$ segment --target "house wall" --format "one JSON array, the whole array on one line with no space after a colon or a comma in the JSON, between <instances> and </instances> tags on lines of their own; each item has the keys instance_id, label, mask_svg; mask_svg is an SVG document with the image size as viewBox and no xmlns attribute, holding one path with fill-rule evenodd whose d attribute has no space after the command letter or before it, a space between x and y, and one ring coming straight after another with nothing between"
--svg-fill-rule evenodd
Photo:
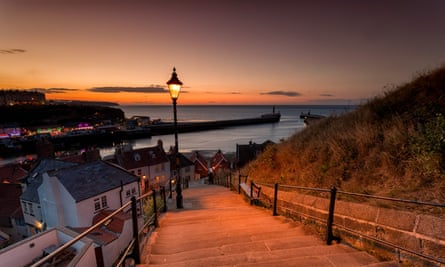
<instances>
[{"instance_id":1,"label":"house wall","mask_svg":"<svg viewBox=\"0 0 445 267\"><path fill-rule=\"evenodd\" d=\"M195 174L195 166L193 165L189 165L191 166L183 167L182 167L180 171L181 176L185 181L185 179L192 180L196 179Z\"/></svg>"},{"instance_id":2,"label":"house wall","mask_svg":"<svg viewBox=\"0 0 445 267\"><path fill-rule=\"evenodd\" d=\"M84 238L79 242L74 243L71 247L76 249L77 254L67 266L68 267L80 266L84 267L96 267L96 258L94 248L93 241L87 238ZM60 243L60 244L64 244L69 241L70 241L79 234L69 229L63 228L63 231L57 231L57 237Z\"/></svg>"},{"instance_id":3,"label":"house wall","mask_svg":"<svg viewBox=\"0 0 445 267\"><path fill-rule=\"evenodd\" d=\"M0 251L0 262L5 266L24 266L30 263L33 259L42 255L43 249L53 244L58 244L57 240L56 231L54 228L53 230L43 233L41 233L32 237L14 244Z\"/></svg>"},{"instance_id":4,"label":"house wall","mask_svg":"<svg viewBox=\"0 0 445 267\"><path fill-rule=\"evenodd\" d=\"M53 229L43 232L21 241L10 246L0 251L0 260L1 266L24 266L31 263L33 259L42 256L44 249L52 245L60 246L70 240L74 237L74 233L66 229L53 228ZM71 246L76 249L77 254L69 266L80 266L91 267L96 266L94 251L91 240L85 238ZM81 263L83 264L76 264Z\"/></svg>"},{"instance_id":5,"label":"house wall","mask_svg":"<svg viewBox=\"0 0 445 267\"><path fill-rule=\"evenodd\" d=\"M92 225L93 218L100 210L104 209L109 209L113 210L117 209L121 207L121 195L122 197L122 205L130 201L132 196L133 188L137 198L139 194L138 182L134 182L123 186L122 193L120 187L113 190L108 191L102 194L82 201L77 203L77 208L76 213L79 214L79 223L74 227L88 227ZM99 210L95 210L95 199L99 198L99 202L101 202L101 197L106 195L107 201L107 206L105 207L101 206ZM131 195L127 195L127 191L129 191Z\"/></svg>"},{"instance_id":6,"label":"house wall","mask_svg":"<svg viewBox=\"0 0 445 267\"><path fill-rule=\"evenodd\" d=\"M155 185L155 186L168 184L171 175L170 172L170 163L168 162L163 162L165 163L153 165L149 167L149 171L150 173L148 177L150 178L150 185Z\"/></svg>"},{"instance_id":7,"label":"house wall","mask_svg":"<svg viewBox=\"0 0 445 267\"><path fill-rule=\"evenodd\" d=\"M170 163L168 162L164 162L164 163L148 166L142 166L138 168L131 169L127 170L129 171L133 174L141 178L141 188L143 191L145 190L143 177L148 180L148 186L152 186L165 185L165 183L167 183L170 178Z\"/></svg>"},{"instance_id":8,"label":"house wall","mask_svg":"<svg viewBox=\"0 0 445 267\"><path fill-rule=\"evenodd\" d=\"M130 219L125 221L122 232L118 239L108 244L103 247L104 263L105 266L113 266L123 250L127 247L130 242L131 241L133 232L132 227L132 220Z\"/></svg>"},{"instance_id":9,"label":"house wall","mask_svg":"<svg viewBox=\"0 0 445 267\"><path fill-rule=\"evenodd\" d=\"M74 200L57 178L58 177L50 177L46 172L42 176L43 179L41 184L38 189L38 193L42 210L43 221L47 224L48 227L63 226L67 226L78 227L78 213L76 212L76 208Z\"/></svg>"},{"instance_id":10,"label":"house wall","mask_svg":"<svg viewBox=\"0 0 445 267\"><path fill-rule=\"evenodd\" d=\"M29 226L27 230L27 231L29 235L33 235L38 227L39 223L42 222L42 212L40 204L21 200L22 214L23 212L25 223ZM32 215L29 211L29 205L31 205L32 213ZM27 206L25 210L25 205Z\"/></svg>"}]
</instances>

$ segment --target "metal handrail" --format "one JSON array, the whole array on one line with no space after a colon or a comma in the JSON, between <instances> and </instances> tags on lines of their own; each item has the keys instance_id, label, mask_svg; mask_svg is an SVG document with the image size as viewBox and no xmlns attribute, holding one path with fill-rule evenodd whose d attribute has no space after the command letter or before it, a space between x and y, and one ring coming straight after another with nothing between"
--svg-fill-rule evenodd
<instances>
[{"instance_id":1,"label":"metal handrail","mask_svg":"<svg viewBox=\"0 0 445 267\"><path fill-rule=\"evenodd\" d=\"M339 193L348 195L364 197L377 199L386 200L390 201L407 203L414 204L431 206L440 207L445 207L445 204L439 203L425 202L421 201L411 200L401 199L388 197L372 195L363 194L359 193L355 193L343 191L336 191Z\"/></svg>"},{"instance_id":2,"label":"metal handrail","mask_svg":"<svg viewBox=\"0 0 445 267\"><path fill-rule=\"evenodd\" d=\"M330 192L331 195L328 215L327 228L327 244L330 244L332 240L338 239L338 237L334 237L332 233L332 226L335 225L335 226L351 233L357 234L366 238L397 249L430 260L443 264L445 263L444 259L425 254L420 253L393 243L360 233L344 226L333 223L333 219L336 195L337 193L354 196L378 199L390 201L429 206L445 208L445 203L436 203L412 200L402 199L380 196L363 194L344 191L339 191L334 187L331 189L327 189L306 187L286 185L271 184L256 182L256 184L260 184L264 186L274 187L274 199L273 216L278 215L276 211L277 210L278 188L289 188L301 190L306 190L324 192ZM316 218L307 214L304 214L306 217L322 221L320 218Z\"/></svg>"},{"instance_id":3,"label":"metal handrail","mask_svg":"<svg viewBox=\"0 0 445 267\"><path fill-rule=\"evenodd\" d=\"M393 243L367 235L363 235L362 233L358 232L346 227L342 226L343 225L334 224L334 225L347 231L351 233L355 234L373 241L381 243L388 246L393 247L397 249L402 250L420 257L426 258L426 259L438 262L442 264L445 264L445 260L440 258L438 258L425 254L420 253L408 248L403 247Z\"/></svg>"},{"instance_id":4,"label":"metal handrail","mask_svg":"<svg viewBox=\"0 0 445 267\"><path fill-rule=\"evenodd\" d=\"M92 226L74 238L67 242L62 245L49 254L31 265L30 267L37 267L41 265L54 257L65 249L71 246L83 238L106 222L120 212L132 204L132 201L129 201L109 215ZM154 190L147 193L137 198L133 198L139 201L155 194ZM127 248L134 245L135 239L132 240ZM156 219L153 220L156 221Z\"/></svg>"},{"instance_id":5,"label":"metal handrail","mask_svg":"<svg viewBox=\"0 0 445 267\"><path fill-rule=\"evenodd\" d=\"M423 205L445 208L445 204L443 203L439 203L427 202L412 200L403 199L387 197L375 195L372 195L357 193L350 192L338 190L337 193L348 195L355 196L370 198L385 200L397 202L400 202L412 204ZM312 191L326 192L330 192L332 190L330 189L317 188L307 187L298 186L284 185L279 185L279 187L283 188L287 188ZM270 187L274 188L274 184L265 183L261 182L255 182L256 184Z\"/></svg>"},{"instance_id":6,"label":"metal handrail","mask_svg":"<svg viewBox=\"0 0 445 267\"><path fill-rule=\"evenodd\" d=\"M113 212L108 216L103 219L80 234L78 236L59 247L51 253L41 259L35 263L30 266L32 267L37 267L45 262L49 260L65 249L77 242L84 237L103 224L117 214L130 205L131 205L131 201L129 201L120 208Z\"/></svg>"}]
</instances>

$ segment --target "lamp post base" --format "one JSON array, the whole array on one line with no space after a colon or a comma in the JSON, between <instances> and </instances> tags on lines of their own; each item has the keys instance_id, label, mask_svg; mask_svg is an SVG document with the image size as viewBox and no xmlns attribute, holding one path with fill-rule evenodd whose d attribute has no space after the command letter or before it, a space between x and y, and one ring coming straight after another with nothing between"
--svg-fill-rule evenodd
<instances>
[{"instance_id":1,"label":"lamp post base","mask_svg":"<svg viewBox=\"0 0 445 267\"><path fill-rule=\"evenodd\" d=\"M177 209L182 209L183 207L183 199L182 195L177 195L176 198L176 203Z\"/></svg>"}]
</instances>

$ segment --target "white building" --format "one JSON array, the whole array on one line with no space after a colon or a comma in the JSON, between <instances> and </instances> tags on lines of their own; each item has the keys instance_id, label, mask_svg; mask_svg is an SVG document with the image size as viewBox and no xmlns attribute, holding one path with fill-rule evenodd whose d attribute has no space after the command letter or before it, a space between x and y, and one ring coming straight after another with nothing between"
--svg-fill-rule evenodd
<instances>
[{"instance_id":1,"label":"white building","mask_svg":"<svg viewBox=\"0 0 445 267\"><path fill-rule=\"evenodd\" d=\"M43 230L45 220L42 216L42 211L40 203L40 198L38 193L38 189L42 183L43 179L43 174L55 170L60 170L66 168L73 167L78 165L77 163L67 162L59 160L49 159L42 159L29 173L29 174L26 178L26 187L23 193L20 197L21 206L24 217L25 223L28 228L28 235L33 235Z\"/></svg>"},{"instance_id":2,"label":"white building","mask_svg":"<svg viewBox=\"0 0 445 267\"><path fill-rule=\"evenodd\" d=\"M131 200L133 196L140 197L140 179L117 165L100 160L80 165L61 161L44 159L39 165L30 172L30 182L21 197L21 203L26 222L34 233L57 227L67 227L80 233L104 218L114 210L118 209ZM94 242L93 246L96 256L97 266L112 266L120 254L130 242L132 237L132 222L128 208L117 216L113 217L107 224L98 228L88 235ZM142 216L138 220L142 220Z\"/></svg>"},{"instance_id":3,"label":"white building","mask_svg":"<svg viewBox=\"0 0 445 267\"><path fill-rule=\"evenodd\" d=\"M74 238L78 234L70 230L62 227L58 227L38 234L9 246L2 250L0 250L0 260L1 266L27 266L32 263L36 262L44 256L53 251L60 246ZM67 249L59 258L64 257L65 262L69 262L65 266L74 266L93 267L97 266L93 242L87 238L83 238Z\"/></svg>"},{"instance_id":4,"label":"white building","mask_svg":"<svg viewBox=\"0 0 445 267\"><path fill-rule=\"evenodd\" d=\"M117 149L113 159L111 161L121 166L125 169L141 178L141 188L143 193L155 188L168 185L170 178L170 162L163 148L162 141L159 140L157 146L137 149L133 149L130 147L122 147Z\"/></svg>"}]
</instances>

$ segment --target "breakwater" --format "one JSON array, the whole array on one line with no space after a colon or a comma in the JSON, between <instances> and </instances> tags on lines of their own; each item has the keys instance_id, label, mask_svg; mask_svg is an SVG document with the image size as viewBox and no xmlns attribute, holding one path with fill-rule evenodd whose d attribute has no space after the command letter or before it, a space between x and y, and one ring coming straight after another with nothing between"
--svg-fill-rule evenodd
<instances>
[{"instance_id":1,"label":"breakwater","mask_svg":"<svg viewBox=\"0 0 445 267\"><path fill-rule=\"evenodd\" d=\"M281 117L280 113L275 113L271 114L266 114L256 118L237 119L231 120L210 121L196 122L178 122L178 133L201 131L220 129L231 127L251 125L267 123L274 123L279 122ZM151 135L155 135L174 134L174 123L161 123L149 127Z\"/></svg>"},{"instance_id":2,"label":"breakwater","mask_svg":"<svg viewBox=\"0 0 445 267\"><path fill-rule=\"evenodd\" d=\"M53 145L55 151L68 150L73 150L97 146L102 147L112 146L127 140L150 138L153 136L174 134L174 123L159 123L150 125L146 127L130 130L92 131L86 134L68 135L50 137L19 139L14 140L13 147L4 147L0 149L0 157L13 157L36 152L40 143L48 143ZM178 133L203 131L250 125L270 123L275 123L279 122L281 117L280 113L272 113L253 118L227 120L194 122L178 122Z\"/></svg>"}]
</instances>

